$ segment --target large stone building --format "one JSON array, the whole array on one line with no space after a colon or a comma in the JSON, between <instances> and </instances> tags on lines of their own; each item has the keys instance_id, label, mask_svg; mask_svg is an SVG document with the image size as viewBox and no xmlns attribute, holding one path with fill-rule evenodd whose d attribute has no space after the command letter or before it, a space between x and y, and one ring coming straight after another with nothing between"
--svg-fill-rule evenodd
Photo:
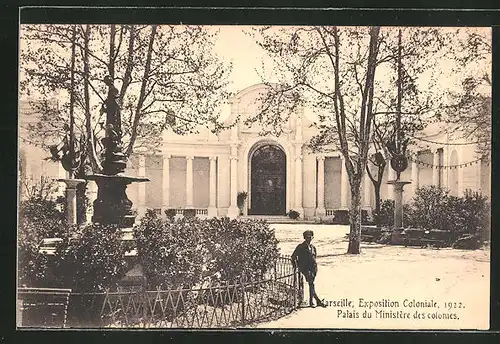
<instances>
[{"instance_id":1,"label":"large stone building","mask_svg":"<svg viewBox=\"0 0 500 344\"><path fill-rule=\"evenodd\" d=\"M238 122L232 128L215 135L204 129L197 135L180 136L168 131L164 133L162 151L158 154L147 152L137 152L130 158L127 173L138 176L146 176L152 181L145 183L131 184L126 192L141 216L148 207L162 212L167 209L195 209L199 216L238 216L237 196L238 192L247 192L247 198L244 210L244 215L283 215L293 209L307 219L332 215L336 210L349 208L350 190L341 152L313 153L308 147L309 140L317 133L307 109L303 109L292 115L285 126L283 134L278 137L260 135L261 129L258 124L244 125L244 119L257 111L259 94L265 89L265 85L254 85L239 92L230 102L231 110L226 123ZM474 145L454 145L448 132L428 130L424 147L411 147L413 157L407 170L403 172L401 178L412 182L404 190L404 201L409 201L419 186L432 184L448 188L451 194L459 196L467 189L482 191L486 195L490 195L490 164L476 156ZM27 157L32 151L21 147L20 156L25 177L31 172L43 173L49 169L36 165L37 158ZM362 207L370 212L375 203L373 185L366 175L362 185ZM392 186L384 182L395 178L395 172L387 167L384 177L381 195L383 199L393 198ZM95 185L89 184L89 194L91 198L96 197ZM50 172L60 176L60 167Z\"/></svg>"}]
</instances>

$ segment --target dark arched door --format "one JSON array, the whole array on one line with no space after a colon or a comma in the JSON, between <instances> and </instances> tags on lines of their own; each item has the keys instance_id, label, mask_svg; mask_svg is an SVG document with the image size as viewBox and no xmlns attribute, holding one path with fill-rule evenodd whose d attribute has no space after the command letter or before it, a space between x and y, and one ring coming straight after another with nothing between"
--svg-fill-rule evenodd
<instances>
[{"instance_id":1,"label":"dark arched door","mask_svg":"<svg viewBox=\"0 0 500 344\"><path fill-rule=\"evenodd\" d=\"M250 213L257 215L284 215L286 212L286 157L284 152L277 145L266 145L257 149L252 156L251 161L251 206Z\"/></svg>"}]
</instances>

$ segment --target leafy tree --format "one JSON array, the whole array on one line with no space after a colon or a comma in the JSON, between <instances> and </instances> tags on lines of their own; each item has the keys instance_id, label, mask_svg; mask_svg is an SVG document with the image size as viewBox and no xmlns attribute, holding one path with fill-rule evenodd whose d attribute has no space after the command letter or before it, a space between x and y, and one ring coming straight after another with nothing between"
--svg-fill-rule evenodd
<instances>
[{"instance_id":1,"label":"leafy tree","mask_svg":"<svg viewBox=\"0 0 500 344\"><path fill-rule=\"evenodd\" d=\"M378 226L380 226L379 216L381 209L381 187L387 160L393 157L388 146L395 143L398 139L397 127L400 127L400 138L405 148L416 142L413 138L416 133L422 130L432 120L434 113L444 107L439 97L434 96L441 91L434 86L441 73L435 73L423 83L421 79L426 77L426 74L437 69L440 59L444 54L444 46L448 35L433 28L428 29L418 28L405 28L388 35L385 46L388 51L387 60L389 66L385 73L389 86L385 89L378 89L375 98L375 112L373 118L373 133L372 138L374 154L370 155L366 170L369 177L374 187L375 201L375 218Z\"/></svg>"},{"instance_id":2,"label":"leafy tree","mask_svg":"<svg viewBox=\"0 0 500 344\"><path fill-rule=\"evenodd\" d=\"M401 134L395 131L396 114L401 114L401 130L410 134L422 128L426 121L435 117L446 105L446 91L440 83L441 77L446 73L439 67L439 59L445 55L445 47L452 39L450 33L437 28L406 28L403 33L404 43L399 45L397 31L391 28L365 27L338 28L334 27L290 27L284 28L264 27L253 32L260 46L275 60L276 82L265 81L270 90L262 99L261 111L248 121L258 121L264 125L264 133L282 134L282 124L292 112L303 106L314 108L317 119L316 124L319 134L313 137L309 145L315 151L339 150L343 156L351 190L349 253L359 253L360 223L360 184L369 160L377 151L389 158L386 149L388 141ZM380 184L382 172L371 180ZM399 75L397 66L400 60L402 67ZM385 163L377 167L383 172ZM402 46L400 59L398 53ZM398 79L401 86L398 91Z\"/></svg>"},{"instance_id":3,"label":"leafy tree","mask_svg":"<svg viewBox=\"0 0 500 344\"><path fill-rule=\"evenodd\" d=\"M252 120L257 120L269 127L277 134L281 133L279 128L289 115L299 107L308 104L317 111L319 134L311 140L311 147L315 150L338 149L343 156L351 190L350 227L348 253L359 254L361 223L361 201L360 186L367 164L375 112L377 81L375 75L380 65L392 59L392 54L382 49L386 43L387 35L379 27L359 28L322 27L305 27L277 29L266 27L259 30L256 35L259 44L275 59L279 82L269 84L269 91L264 98L261 111Z\"/></svg>"},{"instance_id":4,"label":"leafy tree","mask_svg":"<svg viewBox=\"0 0 500 344\"><path fill-rule=\"evenodd\" d=\"M62 162L79 179L90 173L100 173L103 148L100 139L104 134L105 113L103 105L107 94L107 87L103 81L106 74L111 77L119 91L118 99L124 152L129 157L136 148L156 149L161 143L161 135L164 130L171 130L179 134L194 133L202 126L207 126L213 133L221 130L223 125L218 119L218 107L228 95L225 88L228 66L224 66L212 50L217 31L199 26L117 25L22 25L20 34L21 40L20 58L21 78L20 83L21 99L29 98L29 105L23 116L35 115L35 120L26 124L28 135L24 139L51 152L51 159ZM73 151L74 161L67 161Z\"/></svg>"},{"instance_id":5,"label":"leafy tree","mask_svg":"<svg viewBox=\"0 0 500 344\"><path fill-rule=\"evenodd\" d=\"M491 151L491 113L492 109L491 86L491 58L492 54L491 35L491 30L487 31L470 28L467 32L462 34L466 37L458 41L450 52L458 63L457 69L461 71L461 87L456 91L450 92L450 104L444 116L439 116L438 120L443 120L455 126L460 134L457 138L477 142L476 151L481 155L489 155ZM461 34L457 30L457 35Z\"/></svg>"}]
</instances>

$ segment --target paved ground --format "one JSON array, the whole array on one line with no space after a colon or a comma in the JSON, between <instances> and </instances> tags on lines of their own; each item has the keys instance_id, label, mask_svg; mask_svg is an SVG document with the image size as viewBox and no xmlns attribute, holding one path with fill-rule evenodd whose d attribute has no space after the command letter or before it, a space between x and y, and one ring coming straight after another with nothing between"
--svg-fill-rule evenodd
<instances>
[{"instance_id":1,"label":"paved ground","mask_svg":"<svg viewBox=\"0 0 500 344\"><path fill-rule=\"evenodd\" d=\"M348 231L348 226L330 225L308 225L274 224L282 254L290 255L297 244L302 241L302 232L306 229L314 229L315 237L313 243L317 246L319 270L316 285L319 295L329 301L343 300L352 301L350 306L342 306L332 305L326 308L302 308L276 321L260 324L255 327L276 328L341 328L390 329L487 329L489 325L489 276L490 266L488 249L472 251L448 249L420 248L410 248L373 244L363 244L361 255L347 255L347 241L343 238ZM366 301L376 301L380 304L371 308L361 307L360 297ZM411 307L412 300L433 305L432 307ZM365 311L371 314L371 318L362 317ZM383 302L395 303L391 308Z\"/></svg>"}]
</instances>

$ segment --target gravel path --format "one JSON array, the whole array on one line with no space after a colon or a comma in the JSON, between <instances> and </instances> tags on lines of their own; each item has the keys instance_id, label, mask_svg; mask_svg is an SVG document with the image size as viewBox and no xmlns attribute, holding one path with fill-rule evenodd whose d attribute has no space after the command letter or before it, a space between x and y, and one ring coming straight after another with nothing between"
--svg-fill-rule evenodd
<instances>
[{"instance_id":1,"label":"gravel path","mask_svg":"<svg viewBox=\"0 0 500 344\"><path fill-rule=\"evenodd\" d=\"M260 324L255 327L263 328L320 328L359 329L487 329L489 325L489 302L490 260L489 249L471 251L450 249L418 248L372 244L362 244L362 251L360 255L347 255L347 241L343 238L348 231L348 226L331 225L309 225L275 224L276 234L280 242L281 254L290 255L297 244L302 241L302 232L306 229L312 229L316 235L313 241L318 251L318 265L319 269L316 285L318 295L328 301L332 301L328 308L302 308L276 321ZM334 305L333 301L340 301L344 299L353 303L346 307ZM365 301L379 303L368 308L369 303L362 307L361 297ZM415 307L411 302L421 302L423 306ZM371 318L363 317L363 313L371 314Z\"/></svg>"}]
</instances>

